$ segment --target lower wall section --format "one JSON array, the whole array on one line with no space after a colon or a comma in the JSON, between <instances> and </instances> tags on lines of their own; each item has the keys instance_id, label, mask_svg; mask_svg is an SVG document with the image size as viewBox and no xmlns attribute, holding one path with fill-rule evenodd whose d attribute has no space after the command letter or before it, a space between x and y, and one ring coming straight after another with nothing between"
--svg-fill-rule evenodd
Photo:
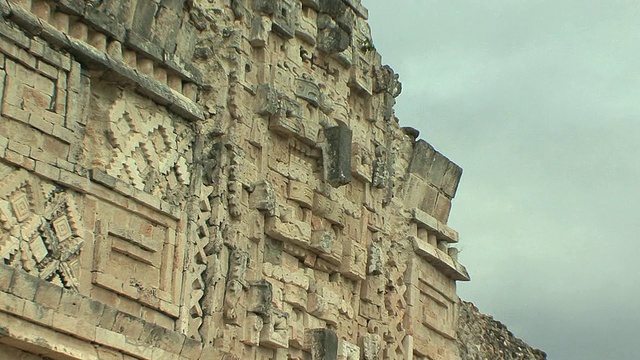
<instances>
[{"instance_id":1,"label":"lower wall section","mask_svg":"<svg viewBox=\"0 0 640 360\"><path fill-rule=\"evenodd\" d=\"M104 304L30 275L0 263L0 360L9 359L47 359L120 359L124 360L141 359L171 359L184 360L201 358L202 344L181 334L120 311Z\"/></svg>"},{"instance_id":2,"label":"lower wall section","mask_svg":"<svg viewBox=\"0 0 640 360\"><path fill-rule=\"evenodd\" d=\"M516 337L501 323L495 320L490 316L482 314L472 303L461 301L459 308L459 316L458 323L457 338L461 360L489 359L494 360L547 360L547 355L543 351L533 348L520 339Z\"/></svg>"}]
</instances>

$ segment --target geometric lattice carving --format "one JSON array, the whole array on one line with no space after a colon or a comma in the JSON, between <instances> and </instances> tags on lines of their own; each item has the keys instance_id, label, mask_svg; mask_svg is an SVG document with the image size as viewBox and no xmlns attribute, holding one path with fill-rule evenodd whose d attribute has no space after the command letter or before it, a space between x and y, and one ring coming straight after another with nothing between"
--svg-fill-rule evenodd
<instances>
[{"instance_id":1,"label":"geometric lattice carving","mask_svg":"<svg viewBox=\"0 0 640 360\"><path fill-rule=\"evenodd\" d=\"M79 213L75 203L75 198L70 191L63 191L24 170L17 170L9 173L0 187L0 255L5 264L17 266L31 274L68 288L77 289L78 257L84 244Z\"/></svg>"},{"instance_id":2,"label":"geometric lattice carving","mask_svg":"<svg viewBox=\"0 0 640 360\"><path fill-rule=\"evenodd\" d=\"M110 175L131 182L133 186L143 191L150 181L149 177L166 176L174 166L178 182L187 185L190 180L190 175L185 158L178 153L179 146L172 119L167 112L161 111L159 107L151 108L146 108L138 106L126 98L120 98L115 101L109 111L108 136L113 149L112 157L106 167L106 172Z\"/></svg>"}]
</instances>

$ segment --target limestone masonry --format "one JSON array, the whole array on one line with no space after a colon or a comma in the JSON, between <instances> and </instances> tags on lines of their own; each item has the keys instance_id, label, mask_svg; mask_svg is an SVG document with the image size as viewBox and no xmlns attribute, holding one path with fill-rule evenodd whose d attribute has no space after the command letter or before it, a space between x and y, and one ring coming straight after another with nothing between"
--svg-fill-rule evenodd
<instances>
[{"instance_id":1,"label":"limestone masonry","mask_svg":"<svg viewBox=\"0 0 640 360\"><path fill-rule=\"evenodd\" d=\"M466 270L457 260L458 233L446 225L462 170L408 128L400 128L392 108L401 89L398 77L375 50L367 22L367 11L358 0L0 0L0 331L0 359L295 359L299 360L470 359L458 346L457 324L460 307L455 282L470 280Z\"/></svg>"}]
</instances>

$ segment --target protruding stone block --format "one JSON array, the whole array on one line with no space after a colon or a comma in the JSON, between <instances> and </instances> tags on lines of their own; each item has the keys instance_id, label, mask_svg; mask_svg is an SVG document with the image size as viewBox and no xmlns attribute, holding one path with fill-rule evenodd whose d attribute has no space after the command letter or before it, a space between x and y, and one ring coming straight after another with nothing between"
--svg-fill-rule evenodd
<instances>
[{"instance_id":1,"label":"protruding stone block","mask_svg":"<svg viewBox=\"0 0 640 360\"><path fill-rule=\"evenodd\" d=\"M256 16L252 19L251 26L251 31L249 37L249 43L254 47L261 48L265 47L268 40L269 32L269 28L271 25L271 21L268 17L264 16Z\"/></svg>"},{"instance_id":2,"label":"protruding stone block","mask_svg":"<svg viewBox=\"0 0 640 360\"><path fill-rule=\"evenodd\" d=\"M271 283L265 280L261 280L250 283L247 297L248 301L248 311L264 316L268 315L271 305L273 294L273 289Z\"/></svg>"},{"instance_id":3,"label":"protruding stone block","mask_svg":"<svg viewBox=\"0 0 640 360\"><path fill-rule=\"evenodd\" d=\"M264 326L264 322L262 318L255 314L249 314L246 319L242 327L243 333L243 337L242 342L247 345L252 346L260 346L260 335L262 330Z\"/></svg>"},{"instance_id":4,"label":"protruding stone block","mask_svg":"<svg viewBox=\"0 0 640 360\"><path fill-rule=\"evenodd\" d=\"M333 330L322 328L324 329L316 329L308 330L306 335L307 341L306 341L311 350L312 360L337 360L338 354L338 337Z\"/></svg>"},{"instance_id":5,"label":"protruding stone block","mask_svg":"<svg viewBox=\"0 0 640 360\"><path fill-rule=\"evenodd\" d=\"M367 254L366 249L361 246L354 241L347 241L343 246L343 255L341 271L345 276L357 280L364 280L366 276L367 258Z\"/></svg>"},{"instance_id":6,"label":"protruding stone block","mask_svg":"<svg viewBox=\"0 0 640 360\"><path fill-rule=\"evenodd\" d=\"M264 323L260 337L260 345L273 348L289 348L289 332L288 319L289 315L285 312L275 309L271 309L270 314L264 319Z\"/></svg>"},{"instance_id":7,"label":"protruding stone block","mask_svg":"<svg viewBox=\"0 0 640 360\"><path fill-rule=\"evenodd\" d=\"M351 155L352 133L351 129L341 126L325 128L324 132L326 140L326 145L324 149L324 160L325 180L334 187L338 187L346 184L351 181Z\"/></svg>"},{"instance_id":8,"label":"protruding stone block","mask_svg":"<svg viewBox=\"0 0 640 360\"><path fill-rule=\"evenodd\" d=\"M302 4L317 11L319 10L319 0L302 0Z\"/></svg>"},{"instance_id":9,"label":"protruding stone block","mask_svg":"<svg viewBox=\"0 0 640 360\"><path fill-rule=\"evenodd\" d=\"M270 115L274 115L278 109L278 94L273 85L269 84L262 84L257 87L256 96L258 105L256 111L259 114L265 116Z\"/></svg>"},{"instance_id":10,"label":"protruding stone block","mask_svg":"<svg viewBox=\"0 0 640 360\"><path fill-rule=\"evenodd\" d=\"M290 1L291 0L281 0L277 1L270 0L277 3L277 8L273 15L273 19L272 30L280 36L285 39L292 39L295 35L296 20L295 9L296 9Z\"/></svg>"},{"instance_id":11,"label":"protruding stone block","mask_svg":"<svg viewBox=\"0 0 640 360\"><path fill-rule=\"evenodd\" d=\"M428 175L436 150L424 140L418 140L414 145L412 158L409 167L409 172L417 175L424 179L426 179Z\"/></svg>"},{"instance_id":12,"label":"protruding stone block","mask_svg":"<svg viewBox=\"0 0 640 360\"><path fill-rule=\"evenodd\" d=\"M263 180L253 185L254 189L249 198L251 206L270 215L274 215L276 206L276 195L274 187L272 183L268 180Z\"/></svg>"},{"instance_id":13,"label":"protruding stone block","mask_svg":"<svg viewBox=\"0 0 640 360\"><path fill-rule=\"evenodd\" d=\"M379 243L372 243L369 249L368 257L367 274L372 275L377 275L382 274L384 265L383 260L382 249Z\"/></svg>"},{"instance_id":14,"label":"protruding stone block","mask_svg":"<svg viewBox=\"0 0 640 360\"><path fill-rule=\"evenodd\" d=\"M402 86L399 80L399 76L395 74L392 68L387 65L383 66L374 68L373 85L373 93L380 93L385 92L393 97L398 97L402 90Z\"/></svg>"},{"instance_id":15,"label":"protruding stone block","mask_svg":"<svg viewBox=\"0 0 640 360\"><path fill-rule=\"evenodd\" d=\"M373 168L372 185L377 188L386 188L390 181L390 172L388 162L388 158L387 149L381 145L377 145L375 151L375 159L373 163Z\"/></svg>"},{"instance_id":16,"label":"protruding stone block","mask_svg":"<svg viewBox=\"0 0 640 360\"><path fill-rule=\"evenodd\" d=\"M325 218L330 222L344 228L345 222L344 212L342 206L319 193L316 192L314 196L312 211L313 211L314 215Z\"/></svg>"},{"instance_id":17,"label":"protruding stone block","mask_svg":"<svg viewBox=\"0 0 640 360\"><path fill-rule=\"evenodd\" d=\"M319 102L320 90L317 84L316 84L311 80L303 78L295 79L295 95L305 100L314 106L318 106Z\"/></svg>"},{"instance_id":18,"label":"protruding stone block","mask_svg":"<svg viewBox=\"0 0 640 360\"><path fill-rule=\"evenodd\" d=\"M364 356L364 360L379 360L381 351L381 337L377 334L367 334L363 336L360 339L362 351Z\"/></svg>"},{"instance_id":19,"label":"protruding stone block","mask_svg":"<svg viewBox=\"0 0 640 360\"><path fill-rule=\"evenodd\" d=\"M255 12L261 13L265 15L270 15L274 14L277 9L277 8L279 1L269 0L253 0L253 8Z\"/></svg>"},{"instance_id":20,"label":"protruding stone block","mask_svg":"<svg viewBox=\"0 0 640 360\"><path fill-rule=\"evenodd\" d=\"M329 15L343 30L349 34L352 32L354 24L355 19L355 15L352 9L347 6L342 0L319 0L320 12Z\"/></svg>"},{"instance_id":21,"label":"protruding stone block","mask_svg":"<svg viewBox=\"0 0 640 360\"><path fill-rule=\"evenodd\" d=\"M275 216L271 217L268 217L265 222L265 232L267 235L279 240L286 242L290 242L299 246L308 247L309 240L311 236L311 226L301 221L293 220L286 222Z\"/></svg>"},{"instance_id":22,"label":"protruding stone block","mask_svg":"<svg viewBox=\"0 0 640 360\"><path fill-rule=\"evenodd\" d=\"M311 244L312 247L322 253L330 253L333 247L333 245L336 240L335 233L331 230L317 230L312 233Z\"/></svg>"},{"instance_id":23,"label":"protruding stone block","mask_svg":"<svg viewBox=\"0 0 640 360\"><path fill-rule=\"evenodd\" d=\"M437 188L440 188L442 184L442 181L451 161L444 156L440 153L436 151L434 155L433 160L426 179Z\"/></svg>"},{"instance_id":24,"label":"protruding stone block","mask_svg":"<svg viewBox=\"0 0 640 360\"><path fill-rule=\"evenodd\" d=\"M349 34L338 26L328 15L321 15L318 20L318 35L316 40L318 48L322 51L329 54L335 54L344 51L350 46L351 38Z\"/></svg>"},{"instance_id":25,"label":"protruding stone block","mask_svg":"<svg viewBox=\"0 0 640 360\"><path fill-rule=\"evenodd\" d=\"M315 146L320 128L319 124L303 118L303 106L297 101L283 97L278 100L279 105L277 110L270 120L269 129L280 133L287 136L294 136L306 143Z\"/></svg>"},{"instance_id":26,"label":"protruding stone block","mask_svg":"<svg viewBox=\"0 0 640 360\"><path fill-rule=\"evenodd\" d=\"M462 168L456 164L452 162L450 162L447 170L444 176L441 186L441 190L450 198L454 198L463 172Z\"/></svg>"},{"instance_id":27,"label":"protruding stone block","mask_svg":"<svg viewBox=\"0 0 640 360\"><path fill-rule=\"evenodd\" d=\"M356 345L348 342L343 339L342 338L339 342L338 360L360 360L360 348Z\"/></svg>"}]
</instances>

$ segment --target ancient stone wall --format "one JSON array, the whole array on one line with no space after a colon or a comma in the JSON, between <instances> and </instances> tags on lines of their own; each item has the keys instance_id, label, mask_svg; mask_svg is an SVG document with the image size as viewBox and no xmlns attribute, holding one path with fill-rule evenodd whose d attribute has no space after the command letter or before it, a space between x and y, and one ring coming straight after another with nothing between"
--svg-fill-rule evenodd
<instances>
[{"instance_id":1,"label":"ancient stone wall","mask_svg":"<svg viewBox=\"0 0 640 360\"><path fill-rule=\"evenodd\" d=\"M533 348L520 339L516 337L501 323L495 320L490 316L482 314L472 303L461 301L459 309L459 315L457 337L461 360L482 360L486 359L505 360L547 360L547 355L543 351Z\"/></svg>"},{"instance_id":2,"label":"ancient stone wall","mask_svg":"<svg viewBox=\"0 0 640 360\"><path fill-rule=\"evenodd\" d=\"M457 258L458 233L446 225L462 170L422 139L414 129L400 127L392 109L401 87L392 69L382 65L367 24L367 11L358 0L149 0L120 1L80 0L0 0L0 76L2 95L0 115L0 353L59 359L458 359L456 324L459 312L455 281L470 279Z\"/></svg>"}]
</instances>

